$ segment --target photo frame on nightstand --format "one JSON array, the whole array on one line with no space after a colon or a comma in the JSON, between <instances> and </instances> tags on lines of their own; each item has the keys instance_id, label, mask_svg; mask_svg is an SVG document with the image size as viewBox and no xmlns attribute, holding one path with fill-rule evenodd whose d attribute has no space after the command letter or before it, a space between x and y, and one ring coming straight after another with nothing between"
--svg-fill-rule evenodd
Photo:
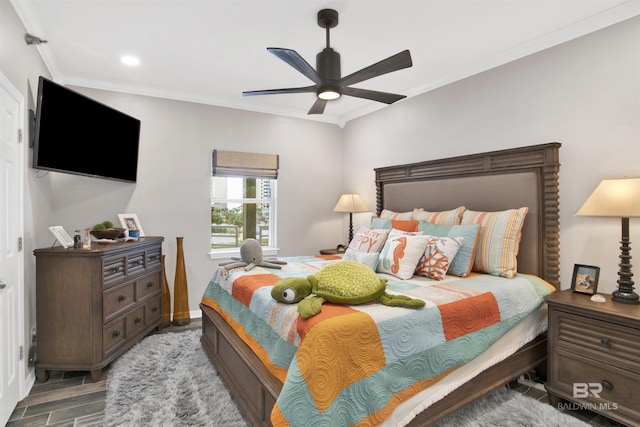
<instances>
[{"instance_id":1,"label":"photo frame on nightstand","mask_svg":"<svg viewBox=\"0 0 640 427\"><path fill-rule=\"evenodd\" d=\"M597 293L597 288L599 276L600 268L596 266L584 265L575 263L573 272L571 288L573 292L594 295Z\"/></svg>"}]
</instances>

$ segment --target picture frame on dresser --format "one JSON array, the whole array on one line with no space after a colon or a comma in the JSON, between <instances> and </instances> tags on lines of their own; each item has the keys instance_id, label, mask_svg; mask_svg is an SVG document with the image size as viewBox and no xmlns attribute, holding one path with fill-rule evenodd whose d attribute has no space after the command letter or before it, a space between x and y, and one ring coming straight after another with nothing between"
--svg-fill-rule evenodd
<instances>
[{"instance_id":1,"label":"picture frame on dresser","mask_svg":"<svg viewBox=\"0 0 640 427\"><path fill-rule=\"evenodd\" d=\"M145 235L138 217L136 213L123 213L118 215L119 219L122 227L131 230L139 230L139 237L144 237Z\"/></svg>"},{"instance_id":2,"label":"picture frame on dresser","mask_svg":"<svg viewBox=\"0 0 640 427\"><path fill-rule=\"evenodd\" d=\"M596 266L585 265L579 264L575 264L574 267L571 285L572 292L594 295L597 293L597 288L599 277L600 268Z\"/></svg>"}]
</instances>

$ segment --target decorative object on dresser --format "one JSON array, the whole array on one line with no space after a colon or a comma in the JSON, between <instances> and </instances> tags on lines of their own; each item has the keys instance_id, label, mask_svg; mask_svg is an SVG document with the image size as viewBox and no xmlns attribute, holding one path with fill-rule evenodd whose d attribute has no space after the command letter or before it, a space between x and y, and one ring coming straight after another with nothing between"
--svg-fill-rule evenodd
<instances>
[{"instance_id":1,"label":"decorative object on dresser","mask_svg":"<svg viewBox=\"0 0 640 427\"><path fill-rule=\"evenodd\" d=\"M640 296L634 292L634 281L632 280L629 229L629 217L640 217L640 178L622 178L620 179L603 179L598 186L579 210L576 215L583 216L620 217L622 226L619 270L618 289L612 293L613 301L630 304L637 304L640 300Z\"/></svg>"},{"instance_id":2,"label":"decorative object on dresser","mask_svg":"<svg viewBox=\"0 0 640 427\"><path fill-rule=\"evenodd\" d=\"M138 217L136 213L125 213L121 214L118 214L119 219L122 226L128 230L135 230L139 232L138 237L144 237L145 235Z\"/></svg>"},{"instance_id":3,"label":"decorative object on dresser","mask_svg":"<svg viewBox=\"0 0 640 427\"><path fill-rule=\"evenodd\" d=\"M342 194L334 208L332 212L344 212L349 213L349 234L348 243L350 243L353 238L353 224L352 217L353 213L364 212L369 212L368 208L362 199L358 194L349 193L347 194Z\"/></svg>"},{"instance_id":4,"label":"decorative object on dresser","mask_svg":"<svg viewBox=\"0 0 640 427\"><path fill-rule=\"evenodd\" d=\"M602 294L606 301L602 303L593 302L589 297L568 290L545 296L549 309L548 348L548 380L545 386L549 394L549 401L554 407L562 409L563 404L569 409L587 409L627 425L640 425L640 338L640 306L613 303L610 295ZM562 403L559 399L566 399L570 404Z\"/></svg>"},{"instance_id":5,"label":"decorative object on dresser","mask_svg":"<svg viewBox=\"0 0 640 427\"><path fill-rule=\"evenodd\" d=\"M190 315L188 297L188 287L184 256L183 241L183 237L177 237L177 247L176 268L174 282L174 300L173 321L173 325L177 325L182 326L190 323Z\"/></svg>"},{"instance_id":6,"label":"decorative object on dresser","mask_svg":"<svg viewBox=\"0 0 640 427\"><path fill-rule=\"evenodd\" d=\"M171 326L172 322L171 311L171 299L166 272L166 255L163 254L161 259L162 269L162 315L163 321L162 326L165 327Z\"/></svg>"},{"instance_id":7,"label":"decorative object on dresser","mask_svg":"<svg viewBox=\"0 0 640 427\"><path fill-rule=\"evenodd\" d=\"M120 242L95 246L90 250L66 250L60 247L36 249L36 293L37 347L36 374L39 381L47 381L50 370L89 370L94 381L100 378L102 369L155 328L159 327L162 321L161 310L161 245L164 237L148 237L135 242Z\"/></svg>"}]
</instances>

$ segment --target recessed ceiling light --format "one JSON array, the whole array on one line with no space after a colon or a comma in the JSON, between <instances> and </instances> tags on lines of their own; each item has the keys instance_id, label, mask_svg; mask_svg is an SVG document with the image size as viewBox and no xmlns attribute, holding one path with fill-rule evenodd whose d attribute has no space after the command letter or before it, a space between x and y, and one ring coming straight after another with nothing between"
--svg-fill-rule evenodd
<instances>
[{"instance_id":1,"label":"recessed ceiling light","mask_svg":"<svg viewBox=\"0 0 640 427\"><path fill-rule=\"evenodd\" d=\"M121 57L121 62L129 66L137 66L140 64L140 60L136 57L128 55L126 55Z\"/></svg>"}]
</instances>

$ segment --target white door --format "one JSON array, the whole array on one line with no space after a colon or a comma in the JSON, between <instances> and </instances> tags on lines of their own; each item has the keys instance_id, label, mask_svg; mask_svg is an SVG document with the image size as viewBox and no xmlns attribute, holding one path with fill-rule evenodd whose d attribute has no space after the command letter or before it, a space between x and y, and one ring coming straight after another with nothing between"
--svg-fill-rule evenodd
<instances>
[{"instance_id":1,"label":"white door","mask_svg":"<svg viewBox=\"0 0 640 427\"><path fill-rule=\"evenodd\" d=\"M19 136L19 130L22 126L23 98L4 75L0 74L0 425L4 425L21 397L24 372L24 363L20 356L20 343L23 338L23 264L23 254L19 240L22 235L22 143Z\"/></svg>"}]
</instances>

